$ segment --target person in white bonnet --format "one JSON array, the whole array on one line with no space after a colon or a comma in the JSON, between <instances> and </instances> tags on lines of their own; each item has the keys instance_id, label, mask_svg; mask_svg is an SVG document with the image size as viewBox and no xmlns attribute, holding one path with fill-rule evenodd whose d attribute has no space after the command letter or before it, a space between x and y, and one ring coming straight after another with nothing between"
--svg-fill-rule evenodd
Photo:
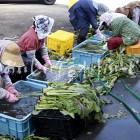
<instances>
[{"instance_id":1,"label":"person in white bonnet","mask_svg":"<svg viewBox=\"0 0 140 140\"><path fill-rule=\"evenodd\" d=\"M119 13L109 12L107 12L103 14L99 17L100 21L100 24L99 29L105 22L105 24L112 33L112 37L106 40L107 44L107 48L105 48L111 50L115 50L117 49L122 45L126 47L132 45L134 45L138 43L140 39L140 30L139 25L134 22L128 18L127 17L126 15ZM100 34L100 31L99 32Z\"/></svg>"},{"instance_id":2,"label":"person in white bonnet","mask_svg":"<svg viewBox=\"0 0 140 140\"><path fill-rule=\"evenodd\" d=\"M33 17L33 25L18 39L16 43L17 43L20 48L25 64L33 62L36 68L44 72L45 73L47 69L44 65L48 65L51 66L52 64L50 60L48 55L48 51L46 47L45 46L45 38L50 34L54 23L54 19L51 18L47 16L43 15L38 15ZM41 64L36 58L36 52L40 52L42 58L44 62L44 64Z\"/></svg>"}]
</instances>

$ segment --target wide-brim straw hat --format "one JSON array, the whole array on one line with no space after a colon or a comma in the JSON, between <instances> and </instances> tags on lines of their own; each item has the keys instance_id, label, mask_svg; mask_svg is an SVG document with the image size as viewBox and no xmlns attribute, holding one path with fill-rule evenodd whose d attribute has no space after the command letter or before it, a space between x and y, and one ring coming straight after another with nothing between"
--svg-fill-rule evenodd
<instances>
[{"instance_id":1,"label":"wide-brim straw hat","mask_svg":"<svg viewBox=\"0 0 140 140\"><path fill-rule=\"evenodd\" d=\"M16 43L12 42L13 43L9 43L3 50L1 56L1 63L3 63L5 65L13 67L23 67L24 65L24 64L21 54L20 49L18 45Z\"/></svg>"}]
</instances>

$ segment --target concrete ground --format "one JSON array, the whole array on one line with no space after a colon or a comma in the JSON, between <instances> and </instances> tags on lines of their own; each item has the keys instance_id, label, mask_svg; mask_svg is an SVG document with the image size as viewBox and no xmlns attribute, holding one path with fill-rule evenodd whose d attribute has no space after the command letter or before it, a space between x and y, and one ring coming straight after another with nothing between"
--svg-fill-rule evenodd
<instances>
[{"instance_id":1,"label":"concrete ground","mask_svg":"<svg viewBox=\"0 0 140 140\"><path fill-rule=\"evenodd\" d=\"M73 29L69 21L68 16L68 10L66 6L62 5L54 4L56 5L49 6L41 4L20 4L10 3L12 4L0 4L0 39L4 37L8 37L19 36L25 32L32 24L32 17L39 14L43 14L51 17L55 19L55 23L53 29L53 31L60 30L60 29L68 31L73 31Z\"/></svg>"}]
</instances>

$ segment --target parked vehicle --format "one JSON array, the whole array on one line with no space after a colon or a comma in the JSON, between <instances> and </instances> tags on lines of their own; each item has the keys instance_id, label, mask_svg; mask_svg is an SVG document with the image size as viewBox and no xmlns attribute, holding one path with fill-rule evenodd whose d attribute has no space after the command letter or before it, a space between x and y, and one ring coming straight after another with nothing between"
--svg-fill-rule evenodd
<instances>
[{"instance_id":1,"label":"parked vehicle","mask_svg":"<svg viewBox=\"0 0 140 140\"><path fill-rule=\"evenodd\" d=\"M57 0L41 0L45 3L43 4L52 5L56 2L56 1Z\"/></svg>"},{"instance_id":2,"label":"parked vehicle","mask_svg":"<svg viewBox=\"0 0 140 140\"><path fill-rule=\"evenodd\" d=\"M30 2L31 1L42 2L47 5L51 5L55 4L56 0L0 0L0 2Z\"/></svg>"}]
</instances>

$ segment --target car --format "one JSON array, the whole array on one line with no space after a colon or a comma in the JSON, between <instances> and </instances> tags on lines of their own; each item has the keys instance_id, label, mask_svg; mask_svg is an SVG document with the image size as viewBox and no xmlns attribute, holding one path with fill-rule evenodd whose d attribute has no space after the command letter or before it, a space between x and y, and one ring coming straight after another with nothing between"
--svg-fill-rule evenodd
<instances>
[{"instance_id":1,"label":"car","mask_svg":"<svg viewBox=\"0 0 140 140\"><path fill-rule=\"evenodd\" d=\"M11 2L30 2L28 1L32 2L30 1L42 2L47 5L51 5L55 4L56 0L0 0L0 2L6 2L4 1Z\"/></svg>"},{"instance_id":2,"label":"car","mask_svg":"<svg viewBox=\"0 0 140 140\"><path fill-rule=\"evenodd\" d=\"M52 5L56 2L56 1L57 0L41 0L45 3L43 4Z\"/></svg>"}]
</instances>

